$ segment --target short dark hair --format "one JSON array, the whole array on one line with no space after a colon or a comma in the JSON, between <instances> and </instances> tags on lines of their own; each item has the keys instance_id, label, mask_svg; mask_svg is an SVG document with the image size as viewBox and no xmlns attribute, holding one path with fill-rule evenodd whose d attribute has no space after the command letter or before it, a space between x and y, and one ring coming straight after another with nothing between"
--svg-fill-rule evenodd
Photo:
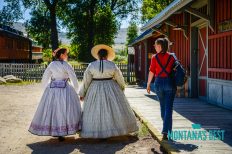
<instances>
[{"instance_id":1,"label":"short dark hair","mask_svg":"<svg viewBox=\"0 0 232 154\"><path fill-rule=\"evenodd\" d=\"M61 48L56 52L55 57L57 59L59 59L61 55L62 54L63 54L68 51L67 50L66 48Z\"/></svg>"},{"instance_id":2,"label":"short dark hair","mask_svg":"<svg viewBox=\"0 0 232 154\"><path fill-rule=\"evenodd\" d=\"M155 41L155 45L156 44L160 45L162 49L161 52L162 53L166 53L169 49L169 42L168 38L159 38Z\"/></svg>"},{"instance_id":3,"label":"short dark hair","mask_svg":"<svg viewBox=\"0 0 232 154\"><path fill-rule=\"evenodd\" d=\"M108 54L108 51L105 49L100 49L98 53L99 59L106 58Z\"/></svg>"}]
</instances>

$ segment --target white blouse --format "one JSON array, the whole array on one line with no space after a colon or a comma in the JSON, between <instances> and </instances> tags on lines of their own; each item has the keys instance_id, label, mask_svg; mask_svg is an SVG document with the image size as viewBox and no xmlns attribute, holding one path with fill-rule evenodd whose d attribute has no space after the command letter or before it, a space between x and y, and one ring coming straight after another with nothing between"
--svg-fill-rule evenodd
<instances>
[{"instance_id":1,"label":"white blouse","mask_svg":"<svg viewBox=\"0 0 232 154\"><path fill-rule=\"evenodd\" d=\"M62 61L54 61L49 64L44 73L42 79L42 85L45 89L47 87L51 80L51 78L57 80L62 80L67 79L69 78L71 82L72 85L76 91L77 93L79 89L78 81L73 68L72 67L68 62Z\"/></svg>"},{"instance_id":2,"label":"white blouse","mask_svg":"<svg viewBox=\"0 0 232 154\"><path fill-rule=\"evenodd\" d=\"M112 62L107 60L103 60L103 63L104 69L103 73L99 70L100 66L100 60L97 60L89 64L84 74L83 83L80 89L79 94L80 96L84 97L93 78L112 78L118 83L122 90L126 89L125 88L125 83L124 78L121 71L117 66L117 65Z\"/></svg>"}]
</instances>

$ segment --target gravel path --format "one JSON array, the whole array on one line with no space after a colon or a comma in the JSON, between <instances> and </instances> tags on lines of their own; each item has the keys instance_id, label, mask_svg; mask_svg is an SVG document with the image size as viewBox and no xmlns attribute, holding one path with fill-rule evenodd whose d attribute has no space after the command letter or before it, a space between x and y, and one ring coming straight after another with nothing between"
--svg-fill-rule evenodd
<instances>
[{"instance_id":1,"label":"gravel path","mask_svg":"<svg viewBox=\"0 0 232 154\"><path fill-rule=\"evenodd\" d=\"M139 153L143 154L162 153L160 150L160 146L156 140L155 140L148 134L137 137L132 135L107 139L106 141L86 139L79 138L78 135L71 136L67 137L65 141L61 143L56 138L48 137L39 137L31 134L27 131L30 123L32 119L42 94L42 89L40 88L40 84L33 84L29 85L17 86L7 85L9 86L0 85L0 150L0 154L25 154L29 153L56 154L80 153L93 154L110 154L117 153L121 154L128 153Z\"/></svg>"}]
</instances>

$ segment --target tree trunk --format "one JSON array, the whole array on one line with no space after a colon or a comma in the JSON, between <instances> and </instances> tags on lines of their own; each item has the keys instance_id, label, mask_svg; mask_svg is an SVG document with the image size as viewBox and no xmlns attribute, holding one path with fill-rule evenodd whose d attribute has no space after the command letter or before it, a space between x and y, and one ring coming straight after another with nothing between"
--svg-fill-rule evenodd
<instances>
[{"instance_id":1,"label":"tree trunk","mask_svg":"<svg viewBox=\"0 0 232 154\"><path fill-rule=\"evenodd\" d=\"M94 12L95 14L94 10L95 12L94 8L95 10L96 1L94 0L92 0L89 8L89 18L88 33L88 49L89 53L88 54L90 55L87 60L89 62L90 62L94 59L93 58L91 55L91 50L94 45L94 34L95 36L94 31L95 28L94 23Z\"/></svg>"},{"instance_id":2,"label":"tree trunk","mask_svg":"<svg viewBox=\"0 0 232 154\"><path fill-rule=\"evenodd\" d=\"M59 44L58 43L58 33L57 28L56 13L56 6L52 6L50 10L51 27L51 34L50 38L51 36L51 41L52 49L53 51L58 48Z\"/></svg>"}]
</instances>

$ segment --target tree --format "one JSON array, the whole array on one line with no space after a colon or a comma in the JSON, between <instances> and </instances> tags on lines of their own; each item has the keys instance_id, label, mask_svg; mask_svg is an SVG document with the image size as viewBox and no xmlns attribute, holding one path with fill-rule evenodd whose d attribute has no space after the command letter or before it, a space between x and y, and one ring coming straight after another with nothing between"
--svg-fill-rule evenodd
<instances>
[{"instance_id":1,"label":"tree","mask_svg":"<svg viewBox=\"0 0 232 154\"><path fill-rule=\"evenodd\" d=\"M22 0L23 3L25 8L30 8L34 10L35 11L39 11L39 10L41 7L41 5L46 7L46 8L49 12L49 17L50 23L49 21L50 31L50 37L52 48L52 50L55 50L59 45L58 37L57 22L57 13L58 1L63 2L59 0L33 0L35 1L27 0Z\"/></svg>"},{"instance_id":2,"label":"tree","mask_svg":"<svg viewBox=\"0 0 232 154\"><path fill-rule=\"evenodd\" d=\"M109 6L106 6L106 7L98 9L94 16L95 29L94 44L105 44L112 45L114 42L114 37L117 32L118 28L118 27L115 15L112 12Z\"/></svg>"},{"instance_id":3,"label":"tree","mask_svg":"<svg viewBox=\"0 0 232 154\"><path fill-rule=\"evenodd\" d=\"M66 10L63 10L63 15L61 15L63 21L63 25L67 26L69 37L71 37L73 44L79 43L79 47L80 51L79 52L78 59L85 62L89 62L93 60L90 53L92 47L99 43L104 43L108 45L112 45L113 41L116 31L119 26L119 19L125 18L130 13L135 13L139 9L137 4L138 0L108 0L110 1L102 0L91 0L87 1L81 0L74 0L71 2L70 0L67 4Z\"/></svg>"},{"instance_id":4,"label":"tree","mask_svg":"<svg viewBox=\"0 0 232 154\"><path fill-rule=\"evenodd\" d=\"M51 34L50 23L49 13L45 8L41 6L38 10L38 8L34 10L31 12L31 16L32 16L30 20L26 22L26 29L31 39L36 40L44 49L48 49L51 44L51 40L50 38Z\"/></svg>"},{"instance_id":5,"label":"tree","mask_svg":"<svg viewBox=\"0 0 232 154\"><path fill-rule=\"evenodd\" d=\"M1 11L0 9L0 23L5 25L12 26L12 24L16 21L20 19L22 19L22 14L20 4L20 0L5 0L3 1L7 4L4 6L3 7Z\"/></svg>"},{"instance_id":6,"label":"tree","mask_svg":"<svg viewBox=\"0 0 232 154\"><path fill-rule=\"evenodd\" d=\"M4 21L4 20L12 22L13 20L17 20L21 18L23 9L21 9L22 5L27 9L32 9L33 11L32 15L36 15L38 18L36 11L40 11L41 5L44 7L44 5L49 12L49 17L48 15L50 22L49 21L50 31L50 38L52 47L52 51L53 50L57 49L59 44L58 38L57 21L57 13L58 1L61 5L63 2L62 0L20 0L3 0L7 3L7 7L3 7L3 9L0 13L1 17L0 16L0 21ZM35 20L36 16L35 18L32 20Z\"/></svg>"},{"instance_id":7,"label":"tree","mask_svg":"<svg viewBox=\"0 0 232 154\"><path fill-rule=\"evenodd\" d=\"M132 42L138 35L138 28L136 23L132 21L129 26L127 30L127 47L131 42L132 44Z\"/></svg>"},{"instance_id":8,"label":"tree","mask_svg":"<svg viewBox=\"0 0 232 154\"><path fill-rule=\"evenodd\" d=\"M152 0L143 0L142 9L141 8L142 14L142 22L146 22L151 19L160 12L173 1L175 0L154 0L156 1Z\"/></svg>"},{"instance_id":9,"label":"tree","mask_svg":"<svg viewBox=\"0 0 232 154\"><path fill-rule=\"evenodd\" d=\"M17 0L21 2L25 8L29 8L33 10L32 15L34 16L31 21L28 22L28 28L32 37L41 40L41 42L45 42L39 37L45 37L50 34L51 45L53 50L58 47L58 30L57 21L61 21L63 25L67 27L68 32L69 36L72 40L72 45L77 45L79 49L78 54L79 60L87 62L92 61L92 58L90 53L91 49L95 44L102 43L112 45L114 37L119 26L120 19L125 18L130 14L136 15L136 13L138 10L138 0L77 0ZM39 30L44 31L44 27L49 25L51 29L45 29L47 31L46 34L39 34ZM45 8L48 12L45 16L40 12L41 6ZM38 25L40 16L43 21L47 20L46 21L47 25ZM34 32L33 26L37 27ZM11 2L14 0L6 0ZM46 44L43 45L47 46Z\"/></svg>"}]
</instances>

